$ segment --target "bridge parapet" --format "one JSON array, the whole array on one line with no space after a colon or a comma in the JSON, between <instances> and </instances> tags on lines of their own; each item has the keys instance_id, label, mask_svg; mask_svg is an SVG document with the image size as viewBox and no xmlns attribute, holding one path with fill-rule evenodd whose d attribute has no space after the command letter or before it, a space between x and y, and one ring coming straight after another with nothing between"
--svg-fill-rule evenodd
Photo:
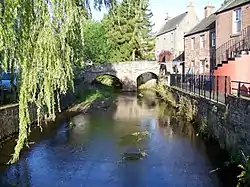
<instances>
[{"instance_id":1,"label":"bridge parapet","mask_svg":"<svg viewBox=\"0 0 250 187\"><path fill-rule=\"evenodd\" d=\"M115 76L120 79L120 80L123 84L123 87L124 91L133 91L137 89L137 77L144 73L151 72L157 75L158 75L159 71L159 64L155 61L133 61L129 62L109 63L107 64L95 65L84 68L80 75L86 82L90 83L98 76L105 74Z\"/></svg>"}]
</instances>

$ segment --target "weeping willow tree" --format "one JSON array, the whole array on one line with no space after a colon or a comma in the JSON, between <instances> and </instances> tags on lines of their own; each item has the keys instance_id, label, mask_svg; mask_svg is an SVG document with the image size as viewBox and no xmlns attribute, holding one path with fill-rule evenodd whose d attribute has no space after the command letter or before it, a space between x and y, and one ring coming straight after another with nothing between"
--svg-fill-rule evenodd
<instances>
[{"instance_id":1,"label":"weeping willow tree","mask_svg":"<svg viewBox=\"0 0 250 187\"><path fill-rule=\"evenodd\" d=\"M86 15L86 8L89 4L88 0L84 1L78 0L0 0L0 44L1 66L4 70L17 68L20 77L19 102L19 136L11 162L12 163L18 160L22 149L24 145L28 145L28 138L30 131L30 126L31 122L30 118L29 109L31 105L35 105L37 110L38 124L40 120L45 114L51 119L55 119L55 112L58 107L60 111L59 96L66 93L69 88L73 88L73 65L81 63L83 57L81 51L84 45L83 36L83 25ZM95 0L95 6L100 9L102 4L109 5L110 1Z\"/></svg>"}]
</instances>

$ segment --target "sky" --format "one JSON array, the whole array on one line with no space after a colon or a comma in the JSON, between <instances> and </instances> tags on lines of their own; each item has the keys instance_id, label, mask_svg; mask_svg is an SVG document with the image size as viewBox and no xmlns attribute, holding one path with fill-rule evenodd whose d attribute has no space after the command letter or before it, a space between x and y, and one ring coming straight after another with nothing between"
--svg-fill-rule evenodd
<instances>
[{"instance_id":1,"label":"sky","mask_svg":"<svg viewBox=\"0 0 250 187\"><path fill-rule=\"evenodd\" d=\"M174 17L178 15L187 11L187 6L189 3L189 1L192 1L194 6L195 6L195 10L199 18L201 21L204 17L204 7L208 4L209 0L149 0L150 4L150 7L153 14L152 20L151 20L155 25L153 29L154 33L155 32L159 31L162 26L163 26L165 17L167 12L170 17ZM100 12L92 9L92 11L93 19L97 20L101 20L103 16L103 15L108 11L104 9ZM215 6L215 10L219 9L221 4L222 4L223 0L210 0L210 4L214 6Z\"/></svg>"}]
</instances>

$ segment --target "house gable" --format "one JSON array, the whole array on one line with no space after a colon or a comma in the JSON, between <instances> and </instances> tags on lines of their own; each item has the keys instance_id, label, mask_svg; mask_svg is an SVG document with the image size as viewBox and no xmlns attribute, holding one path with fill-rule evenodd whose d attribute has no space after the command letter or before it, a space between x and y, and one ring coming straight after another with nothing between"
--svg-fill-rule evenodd
<instances>
[{"instance_id":1,"label":"house gable","mask_svg":"<svg viewBox=\"0 0 250 187\"><path fill-rule=\"evenodd\" d=\"M156 36L159 36L172 31L176 29L177 27L185 17L187 14L187 12L184 13L179 15L167 21L157 34Z\"/></svg>"},{"instance_id":2,"label":"house gable","mask_svg":"<svg viewBox=\"0 0 250 187\"><path fill-rule=\"evenodd\" d=\"M222 7L215 12L215 14L219 14L224 12L229 11L233 9L238 7L243 6L250 3L250 0L229 0L228 2L223 5L222 6Z\"/></svg>"}]
</instances>

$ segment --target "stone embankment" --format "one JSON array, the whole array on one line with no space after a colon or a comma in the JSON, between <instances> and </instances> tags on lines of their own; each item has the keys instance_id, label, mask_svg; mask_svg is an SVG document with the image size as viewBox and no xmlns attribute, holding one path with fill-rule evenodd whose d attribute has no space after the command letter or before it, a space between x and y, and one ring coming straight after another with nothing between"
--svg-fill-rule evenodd
<instances>
[{"instance_id":1,"label":"stone embankment","mask_svg":"<svg viewBox=\"0 0 250 187\"><path fill-rule=\"evenodd\" d=\"M82 93L83 93L89 89L90 89L90 85L87 83L82 83L75 87L76 88L74 94L73 92L69 92L65 95L61 97L61 109L64 111L70 108L69 111L72 112L80 112L84 113L89 110L94 110L91 108L96 107L101 108L105 108L109 107L110 99L98 98L95 99L89 103L80 102L78 101L79 105L76 105L76 102L77 94ZM18 132L19 126L19 105L17 104L12 104L14 105L9 105L1 107L0 110L0 142L4 141L10 137ZM32 106L30 108L30 119L34 124L37 120L37 116L36 107Z\"/></svg>"}]
</instances>

